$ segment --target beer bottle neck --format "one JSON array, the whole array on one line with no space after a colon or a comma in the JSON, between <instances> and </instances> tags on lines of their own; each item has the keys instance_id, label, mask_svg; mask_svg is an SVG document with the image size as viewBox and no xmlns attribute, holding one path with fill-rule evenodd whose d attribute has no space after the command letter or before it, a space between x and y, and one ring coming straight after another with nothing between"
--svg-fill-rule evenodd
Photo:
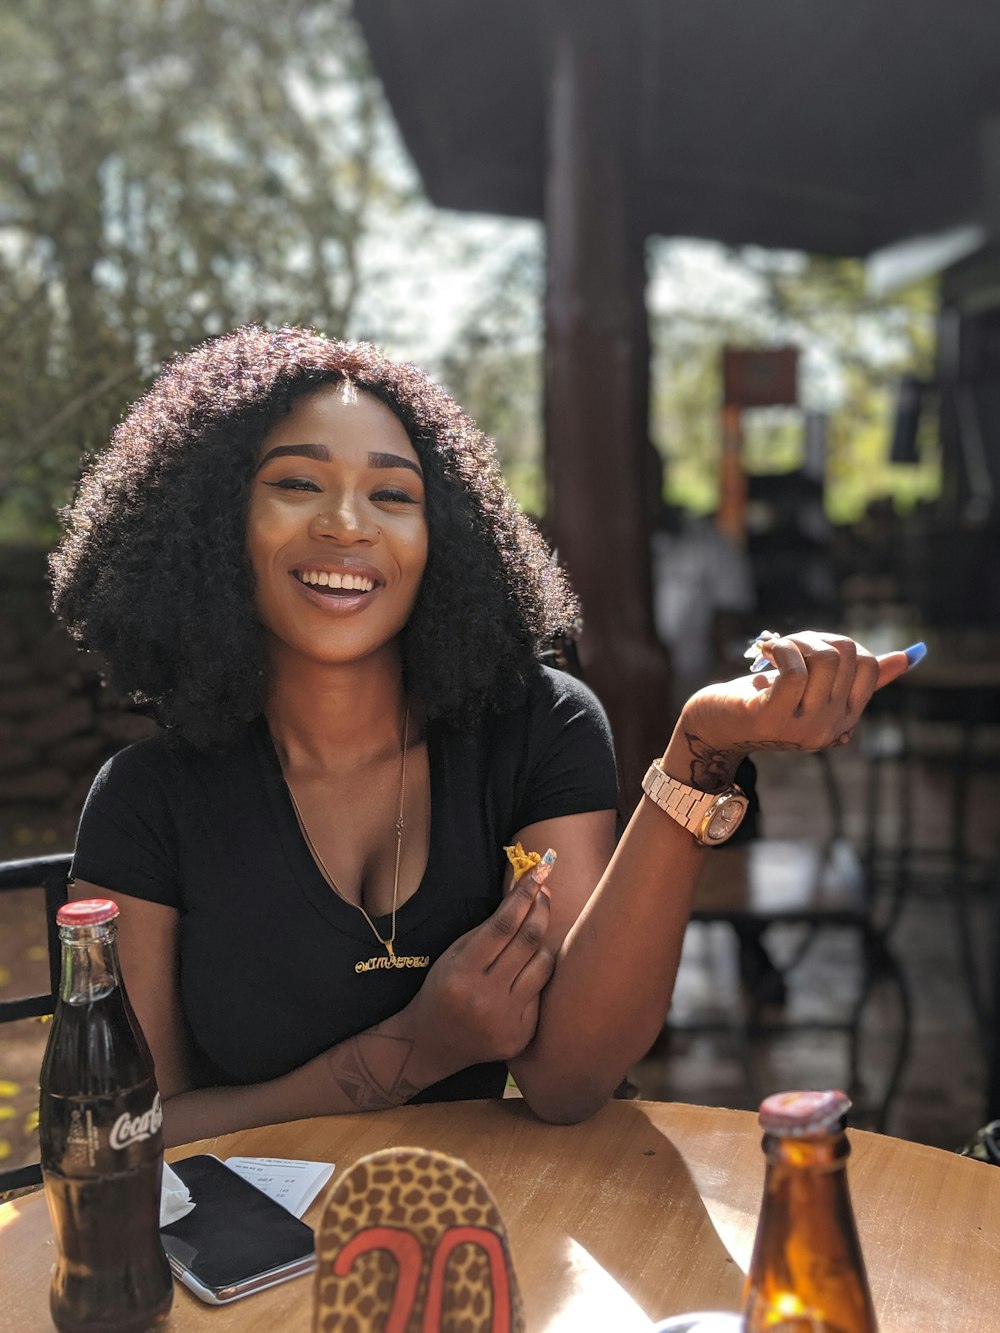
<instances>
[{"instance_id":1,"label":"beer bottle neck","mask_svg":"<svg viewBox=\"0 0 1000 1333\"><path fill-rule=\"evenodd\" d=\"M758 1230L744 1294L744 1314L748 1333L765 1328L791 1333L807 1329L812 1333L846 1329L861 1333L875 1329L874 1315L849 1195L846 1168L851 1146L843 1130L805 1139L765 1133L763 1147L766 1159L764 1194Z\"/></svg>"},{"instance_id":2,"label":"beer bottle neck","mask_svg":"<svg viewBox=\"0 0 1000 1333\"><path fill-rule=\"evenodd\" d=\"M767 1174L779 1178L790 1172L837 1173L840 1179L844 1179L844 1171L850 1151L850 1145L846 1133L841 1130L813 1138L798 1138L766 1133L763 1140Z\"/></svg>"},{"instance_id":3,"label":"beer bottle neck","mask_svg":"<svg viewBox=\"0 0 1000 1333\"><path fill-rule=\"evenodd\" d=\"M60 1000L72 1004L92 1003L119 989L121 982L116 939L116 923L112 921L98 925L61 927L61 977Z\"/></svg>"},{"instance_id":4,"label":"beer bottle neck","mask_svg":"<svg viewBox=\"0 0 1000 1333\"><path fill-rule=\"evenodd\" d=\"M854 1241L853 1219L847 1184L846 1167L851 1145L843 1131L824 1137L808 1140L765 1135L763 1145L766 1160L764 1193L760 1223L765 1243L762 1256L763 1262L771 1262L793 1233L813 1250L829 1254L850 1247Z\"/></svg>"}]
</instances>

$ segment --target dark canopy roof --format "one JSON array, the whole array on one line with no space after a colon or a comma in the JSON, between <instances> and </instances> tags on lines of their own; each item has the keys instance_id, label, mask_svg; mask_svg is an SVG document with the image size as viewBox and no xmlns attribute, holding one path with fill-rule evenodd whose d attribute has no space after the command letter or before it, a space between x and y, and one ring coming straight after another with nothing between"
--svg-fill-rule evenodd
<instances>
[{"instance_id":1,"label":"dark canopy roof","mask_svg":"<svg viewBox=\"0 0 1000 1333\"><path fill-rule=\"evenodd\" d=\"M640 31L635 76L647 232L858 256L907 237L981 219L984 165L982 146L985 122L1000 114L1000 0L635 0ZM439 206L527 217L542 217L545 144L546 61L543 0L356 0L356 10L400 127L432 200Z\"/></svg>"}]
</instances>

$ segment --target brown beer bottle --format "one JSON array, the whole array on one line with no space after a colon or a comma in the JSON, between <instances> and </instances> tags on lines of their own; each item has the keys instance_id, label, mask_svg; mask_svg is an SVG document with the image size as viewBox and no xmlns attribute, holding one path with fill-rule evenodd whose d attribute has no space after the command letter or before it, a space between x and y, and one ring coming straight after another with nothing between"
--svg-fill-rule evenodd
<instances>
[{"instance_id":1,"label":"brown beer bottle","mask_svg":"<svg viewBox=\"0 0 1000 1333\"><path fill-rule=\"evenodd\" d=\"M803 1091L774 1094L760 1105L759 1121L764 1131L762 1147L766 1158L764 1191L754 1250L742 1298L745 1333L876 1333L877 1326L848 1189L846 1169L850 1146L843 1128L851 1100L841 1091Z\"/></svg>"}]
</instances>

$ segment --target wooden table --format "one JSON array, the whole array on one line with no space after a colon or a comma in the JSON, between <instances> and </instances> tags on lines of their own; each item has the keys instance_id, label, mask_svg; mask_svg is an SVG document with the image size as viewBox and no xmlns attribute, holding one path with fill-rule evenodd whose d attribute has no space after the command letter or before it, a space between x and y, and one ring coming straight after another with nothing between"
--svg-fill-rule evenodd
<instances>
[{"instance_id":1,"label":"wooden table","mask_svg":"<svg viewBox=\"0 0 1000 1333\"><path fill-rule=\"evenodd\" d=\"M341 1171L363 1154L391 1145L431 1146L463 1157L485 1177L506 1219L531 1333L639 1330L668 1315L694 1309L737 1308L756 1226L763 1176L759 1129L752 1113L663 1103L615 1101L582 1126L558 1127L540 1124L517 1099L403 1108L379 1113L314 1119L233 1134L169 1152L172 1159L198 1151L335 1161ZM882 1333L921 1333L945 1329L985 1330L1000 1327L1000 1171L989 1165L892 1138L852 1131L851 1190ZM38 1194L0 1207L0 1241L4 1278L0 1291L0 1328L26 1333L50 1328L46 1299L54 1246L44 1200ZM169 1329L303 1332L311 1328L312 1277L301 1278L219 1309L203 1305L178 1286ZM322 1205L317 1201L305 1216L315 1226Z\"/></svg>"}]
</instances>

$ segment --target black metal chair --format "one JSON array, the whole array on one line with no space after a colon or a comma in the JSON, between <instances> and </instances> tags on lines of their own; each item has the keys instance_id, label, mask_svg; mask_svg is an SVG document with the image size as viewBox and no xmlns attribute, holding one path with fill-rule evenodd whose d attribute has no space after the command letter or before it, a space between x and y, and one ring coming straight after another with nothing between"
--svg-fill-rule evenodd
<instances>
[{"instance_id":1,"label":"black metal chair","mask_svg":"<svg viewBox=\"0 0 1000 1333\"><path fill-rule=\"evenodd\" d=\"M28 889L44 890L48 956L49 990L43 993L12 999L0 999L0 1024L53 1014L60 982L60 949L56 916L58 909L67 899L67 888L72 857L70 852L11 861L0 862L0 892ZM0 1193L41 1183L41 1171L38 1162L0 1171Z\"/></svg>"},{"instance_id":2,"label":"black metal chair","mask_svg":"<svg viewBox=\"0 0 1000 1333\"><path fill-rule=\"evenodd\" d=\"M993 1043L991 981L977 955L975 899L994 894L1000 868L997 856L975 857L970 836L975 807L973 783L1000 770L997 730L1000 725L1000 687L995 683L949 685L947 676L928 686L917 679L880 700L861 730L861 742L868 760L866 864L873 884L888 890L887 924L890 931L915 889L943 897L952 908L957 943L971 1008L985 1046ZM927 830L918 825L915 794L919 767L933 765L941 784L943 844L927 845ZM893 810L886 798L894 796Z\"/></svg>"},{"instance_id":3,"label":"black metal chair","mask_svg":"<svg viewBox=\"0 0 1000 1333\"><path fill-rule=\"evenodd\" d=\"M888 942L886 930L876 922L862 860L844 835L841 796L830 756L823 752L816 756L826 797L829 831L826 837L785 839L763 836L739 846L717 848L709 852L696 891L691 921L698 924L727 923L745 946L747 940L767 943L766 966L753 979L742 973L747 992L741 1012L726 1020L670 1022L676 1030L726 1031L735 1037L749 1097L756 1101L762 1092L755 1077L753 1051L760 1040L801 1032L844 1032L848 1038L847 1083L852 1096L860 1093L861 1022L876 981L888 980L899 998L899 1030L882 1091L871 1112L876 1129L883 1130L910 1047L911 1007L907 980ZM854 1000L843 1015L795 1018L781 1015L786 980L795 969L806 966L809 951L822 930L845 929L857 936L860 952L860 980ZM769 940L777 927L800 927L798 945L779 963Z\"/></svg>"}]
</instances>

